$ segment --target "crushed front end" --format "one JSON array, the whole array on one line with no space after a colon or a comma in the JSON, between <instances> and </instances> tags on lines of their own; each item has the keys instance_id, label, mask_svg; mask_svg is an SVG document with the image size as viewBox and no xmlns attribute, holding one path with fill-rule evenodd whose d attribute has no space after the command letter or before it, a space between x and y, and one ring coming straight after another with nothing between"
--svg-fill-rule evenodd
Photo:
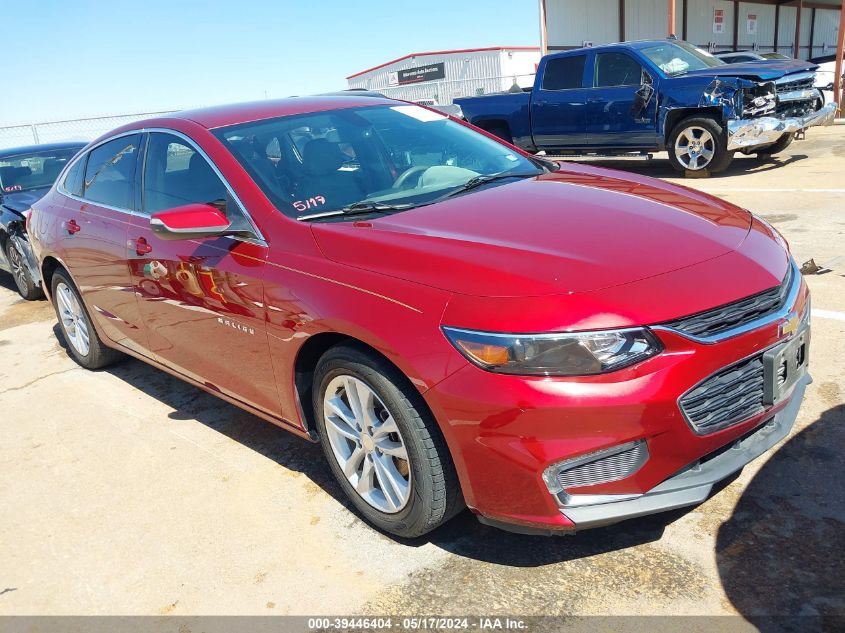
<instances>
[{"instance_id":1,"label":"crushed front end","mask_svg":"<svg viewBox=\"0 0 845 633\"><path fill-rule=\"evenodd\" d=\"M723 106L727 121L727 147L729 151L737 150L749 153L776 142L785 134L796 134L810 127L832 124L837 106L834 102L825 104L822 92L814 86L815 74L810 72L788 74L773 81L757 82L745 79L733 80L719 78L713 81L705 93L703 100Z\"/></svg>"}]
</instances>

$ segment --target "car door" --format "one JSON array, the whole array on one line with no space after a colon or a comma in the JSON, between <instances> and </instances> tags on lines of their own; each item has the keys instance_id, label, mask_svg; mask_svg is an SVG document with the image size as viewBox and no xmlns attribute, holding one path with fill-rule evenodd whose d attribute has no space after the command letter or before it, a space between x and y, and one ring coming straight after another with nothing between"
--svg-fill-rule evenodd
<instances>
[{"instance_id":1,"label":"car door","mask_svg":"<svg viewBox=\"0 0 845 633\"><path fill-rule=\"evenodd\" d=\"M156 131L147 134L140 200L141 213L133 219L129 232L131 276L152 349L158 361L194 380L271 414L278 415L280 407L267 341L263 281L267 248L236 196L210 161L194 142L175 132ZM240 226L253 237L216 237L170 240L158 236L150 227L150 215L194 203L208 204L221 210L233 225Z\"/></svg>"},{"instance_id":2,"label":"car door","mask_svg":"<svg viewBox=\"0 0 845 633\"><path fill-rule=\"evenodd\" d=\"M652 77L635 58L624 52L613 51L596 53L592 76L592 87L588 92L586 113L588 142L592 146L603 147L624 147L650 149L657 146L656 118L656 99Z\"/></svg>"},{"instance_id":3,"label":"car door","mask_svg":"<svg viewBox=\"0 0 845 633\"><path fill-rule=\"evenodd\" d=\"M576 147L585 146L587 142L586 131L586 98L589 91L583 87L587 54L553 57L546 60L540 80L536 82L532 95L531 118L533 139L536 146L541 149Z\"/></svg>"},{"instance_id":4,"label":"car door","mask_svg":"<svg viewBox=\"0 0 845 633\"><path fill-rule=\"evenodd\" d=\"M63 239L61 257L79 289L90 313L104 335L113 341L135 352L149 355L149 346L133 291L127 261L127 233L135 212L135 180L142 134L130 133L104 141L81 156L71 165L58 187L61 197L52 197L50 204L56 206L47 209L50 215L58 218Z\"/></svg>"}]
</instances>

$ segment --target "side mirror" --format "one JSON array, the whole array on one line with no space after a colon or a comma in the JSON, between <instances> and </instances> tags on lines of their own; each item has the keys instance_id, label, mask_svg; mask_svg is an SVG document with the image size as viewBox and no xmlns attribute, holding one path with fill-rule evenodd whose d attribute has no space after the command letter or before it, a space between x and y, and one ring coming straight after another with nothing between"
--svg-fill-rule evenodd
<instances>
[{"instance_id":1,"label":"side mirror","mask_svg":"<svg viewBox=\"0 0 845 633\"><path fill-rule=\"evenodd\" d=\"M654 93L653 80L647 72L643 69L641 77L641 84L635 93L631 111L631 114L636 118L641 116L643 112L648 106Z\"/></svg>"},{"instance_id":2,"label":"side mirror","mask_svg":"<svg viewBox=\"0 0 845 633\"><path fill-rule=\"evenodd\" d=\"M150 226L153 232L160 238L166 240L185 240L226 235L231 233L231 224L224 214L214 207L206 204L194 203L154 213L150 219Z\"/></svg>"}]
</instances>

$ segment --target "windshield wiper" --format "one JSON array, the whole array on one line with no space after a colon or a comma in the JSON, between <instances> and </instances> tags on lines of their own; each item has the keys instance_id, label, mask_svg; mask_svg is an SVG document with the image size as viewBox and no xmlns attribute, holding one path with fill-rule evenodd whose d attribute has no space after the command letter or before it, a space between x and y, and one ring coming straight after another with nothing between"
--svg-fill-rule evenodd
<instances>
[{"instance_id":1,"label":"windshield wiper","mask_svg":"<svg viewBox=\"0 0 845 633\"><path fill-rule=\"evenodd\" d=\"M301 221L347 215L361 215L375 213L379 213L388 214L393 212L405 210L420 205L408 204L396 204L396 205L364 200L343 207L335 210L320 212L299 216L296 219Z\"/></svg>"},{"instance_id":2,"label":"windshield wiper","mask_svg":"<svg viewBox=\"0 0 845 633\"><path fill-rule=\"evenodd\" d=\"M510 173L506 172L489 175L480 175L469 179L465 183L443 195L440 199L444 199L450 197L469 191L485 184L499 180L514 178L527 178L536 177L544 172L522 173Z\"/></svg>"}]
</instances>

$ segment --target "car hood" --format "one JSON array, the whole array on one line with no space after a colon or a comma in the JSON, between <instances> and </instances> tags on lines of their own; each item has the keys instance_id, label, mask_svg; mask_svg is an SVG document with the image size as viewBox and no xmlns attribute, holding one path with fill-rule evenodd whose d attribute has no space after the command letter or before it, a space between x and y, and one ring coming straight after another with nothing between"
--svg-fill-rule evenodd
<instances>
[{"instance_id":1,"label":"car hood","mask_svg":"<svg viewBox=\"0 0 845 633\"><path fill-rule=\"evenodd\" d=\"M7 208L19 214L24 212L40 199L49 191L49 187L35 189L17 192L7 192L2 194L2 206Z\"/></svg>"},{"instance_id":2,"label":"car hood","mask_svg":"<svg viewBox=\"0 0 845 633\"><path fill-rule=\"evenodd\" d=\"M682 76L703 76L722 77L726 76L748 78L763 81L775 80L788 74L816 69L816 64L799 60L759 60L761 61L735 63L704 69L688 71Z\"/></svg>"},{"instance_id":3,"label":"car hood","mask_svg":"<svg viewBox=\"0 0 845 633\"><path fill-rule=\"evenodd\" d=\"M336 262L462 294L493 297L533 296L588 291L632 282L716 258L737 248L749 232L752 214L706 194L648 178L584 166L566 166L559 171L533 178L486 188L435 204L364 222L313 223L312 228L316 240L326 257Z\"/></svg>"}]
</instances>

